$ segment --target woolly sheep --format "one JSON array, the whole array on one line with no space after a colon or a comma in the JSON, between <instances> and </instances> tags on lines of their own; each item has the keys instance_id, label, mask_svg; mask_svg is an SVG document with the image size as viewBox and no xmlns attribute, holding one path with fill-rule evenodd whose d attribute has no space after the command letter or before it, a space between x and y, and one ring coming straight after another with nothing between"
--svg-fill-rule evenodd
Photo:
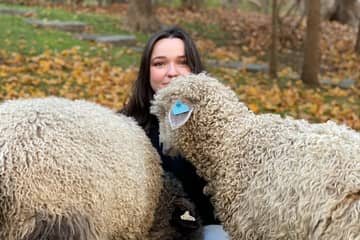
<instances>
[{"instance_id":1,"label":"woolly sheep","mask_svg":"<svg viewBox=\"0 0 360 240\"><path fill-rule=\"evenodd\" d=\"M164 177L164 186L162 189L158 206L156 211L154 223L149 235L149 239L166 240L198 240L202 239L202 229L201 220L194 203L190 201L188 197L185 193L180 182L171 173L167 172ZM169 222L170 224L173 227L169 227Z\"/></svg>"},{"instance_id":2,"label":"woolly sheep","mask_svg":"<svg viewBox=\"0 0 360 240\"><path fill-rule=\"evenodd\" d=\"M174 190L168 187L173 185L173 179L166 177L163 188L163 172L158 155L143 131L132 119L122 115L118 115L106 108L84 101L74 101L53 97L42 99L29 99L8 101L0 105L0 239L17 240L61 239L65 240L166 239L173 236L183 236L177 230L185 222L175 218L176 224L170 225L171 215L165 211L181 209L195 215L195 209L178 188ZM192 230L184 234L188 237L193 236L199 227L199 221L193 221L188 224ZM158 200L165 200L169 202L166 210ZM167 216L157 216L156 209ZM183 213L177 213L176 217L181 217ZM174 201L181 198L180 202Z\"/></svg>"},{"instance_id":3,"label":"woolly sheep","mask_svg":"<svg viewBox=\"0 0 360 240\"><path fill-rule=\"evenodd\" d=\"M150 111L160 119L160 138L166 152L171 155L180 152L196 167L198 174L209 182L204 191L210 194L217 215L232 239L360 239L360 134L354 130L331 122L316 124L311 124L303 120L296 120L290 117L284 118L274 114L255 114L239 101L235 93L215 79L203 74L182 76L172 80L169 86L157 92Z\"/></svg>"}]
</instances>

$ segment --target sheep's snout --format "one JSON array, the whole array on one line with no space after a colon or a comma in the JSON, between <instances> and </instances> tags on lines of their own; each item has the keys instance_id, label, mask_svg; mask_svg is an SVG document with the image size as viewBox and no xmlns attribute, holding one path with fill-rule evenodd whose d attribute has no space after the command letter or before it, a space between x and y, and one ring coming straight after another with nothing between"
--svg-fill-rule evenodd
<instances>
[{"instance_id":1,"label":"sheep's snout","mask_svg":"<svg viewBox=\"0 0 360 240\"><path fill-rule=\"evenodd\" d=\"M165 142L161 142L160 144L161 148L163 154L166 155L174 157L178 154L177 153L173 147L169 144Z\"/></svg>"},{"instance_id":2,"label":"sheep's snout","mask_svg":"<svg viewBox=\"0 0 360 240\"><path fill-rule=\"evenodd\" d=\"M177 228L182 232L187 233L193 232L199 230L201 226L201 221L200 221L198 213L192 202L185 198L180 198L175 201L174 204L176 206L174 211L172 215L171 224Z\"/></svg>"}]
</instances>

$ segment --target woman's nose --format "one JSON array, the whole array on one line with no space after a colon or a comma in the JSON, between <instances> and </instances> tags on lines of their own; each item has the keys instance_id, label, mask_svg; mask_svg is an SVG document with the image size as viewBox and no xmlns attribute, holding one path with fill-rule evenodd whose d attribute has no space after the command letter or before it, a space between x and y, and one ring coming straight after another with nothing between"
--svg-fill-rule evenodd
<instances>
[{"instance_id":1,"label":"woman's nose","mask_svg":"<svg viewBox=\"0 0 360 240\"><path fill-rule=\"evenodd\" d=\"M170 63L168 66L167 75L169 77L175 77L179 75L179 73L175 65L175 64Z\"/></svg>"}]
</instances>

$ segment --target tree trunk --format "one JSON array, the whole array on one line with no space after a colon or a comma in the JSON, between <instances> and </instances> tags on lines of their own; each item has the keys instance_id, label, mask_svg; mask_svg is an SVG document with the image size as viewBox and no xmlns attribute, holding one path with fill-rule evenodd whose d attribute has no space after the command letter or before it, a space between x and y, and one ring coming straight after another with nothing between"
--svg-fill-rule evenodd
<instances>
[{"instance_id":1,"label":"tree trunk","mask_svg":"<svg viewBox=\"0 0 360 240\"><path fill-rule=\"evenodd\" d=\"M353 27L357 27L359 21L360 11L360 4L358 0L336 0L337 4L336 15L334 16L335 20L336 20L344 24L347 24Z\"/></svg>"},{"instance_id":2,"label":"tree trunk","mask_svg":"<svg viewBox=\"0 0 360 240\"><path fill-rule=\"evenodd\" d=\"M202 7L204 1L202 0L182 0L182 6L185 8L192 10L197 10L201 7Z\"/></svg>"},{"instance_id":3,"label":"tree trunk","mask_svg":"<svg viewBox=\"0 0 360 240\"><path fill-rule=\"evenodd\" d=\"M355 51L359 56L360 54L360 22L358 25L357 39L356 40Z\"/></svg>"},{"instance_id":4,"label":"tree trunk","mask_svg":"<svg viewBox=\"0 0 360 240\"><path fill-rule=\"evenodd\" d=\"M320 49L319 45L320 41L320 0L308 0L309 12L308 10L307 20L306 37L304 47L304 59L301 78L304 83L311 85L319 85L319 80L318 76L320 67Z\"/></svg>"},{"instance_id":5,"label":"tree trunk","mask_svg":"<svg viewBox=\"0 0 360 240\"><path fill-rule=\"evenodd\" d=\"M152 33L159 30L161 26L159 21L153 13L152 8L152 4L151 0L131 0L128 6L127 15L124 22L126 26L129 30L137 32Z\"/></svg>"},{"instance_id":6,"label":"tree trunk","mask_svg":"<svg viewBox=\"0 0 360 240\"><path fill-rule=\"evenodd\" d=\"M277 27L278 11L277 0L272 0L272 28L271 39L270 54L269 73L272 78L277 78L277 41L278 39L277 35L278 25Z\"/></svg>"},{"instance_id":7,"label":"tree trunk","mask_svg":"<svg viewBox=\"0 0 360 240\"><path fill-rule=\"evenodd\" d=\"M320 8L320 13L321 17L325 20L337 21L341 23L350 25L351 26L356 27L359 21L360 13L360 0L320 0L321 7ZM302 10L303 15L307 15L308 9L308 0L296 0Z\"/></svg>"}]
</instances>

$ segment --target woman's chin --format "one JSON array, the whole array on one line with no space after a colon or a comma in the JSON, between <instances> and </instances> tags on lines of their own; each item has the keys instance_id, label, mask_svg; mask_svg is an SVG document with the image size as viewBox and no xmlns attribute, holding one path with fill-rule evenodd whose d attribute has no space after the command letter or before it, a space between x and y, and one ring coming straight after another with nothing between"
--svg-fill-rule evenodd
<instances>
[{"instance_id":1,"label":"woman's chin","mask_svg":"<svg viewBox=\"0 0 360 240\"><path fill-rule=\"evenodd\" d=\"M161 89L167 87L170 83L170 82L166 83L161 84L160 90Z\"/></svg>"}]
</instances>

